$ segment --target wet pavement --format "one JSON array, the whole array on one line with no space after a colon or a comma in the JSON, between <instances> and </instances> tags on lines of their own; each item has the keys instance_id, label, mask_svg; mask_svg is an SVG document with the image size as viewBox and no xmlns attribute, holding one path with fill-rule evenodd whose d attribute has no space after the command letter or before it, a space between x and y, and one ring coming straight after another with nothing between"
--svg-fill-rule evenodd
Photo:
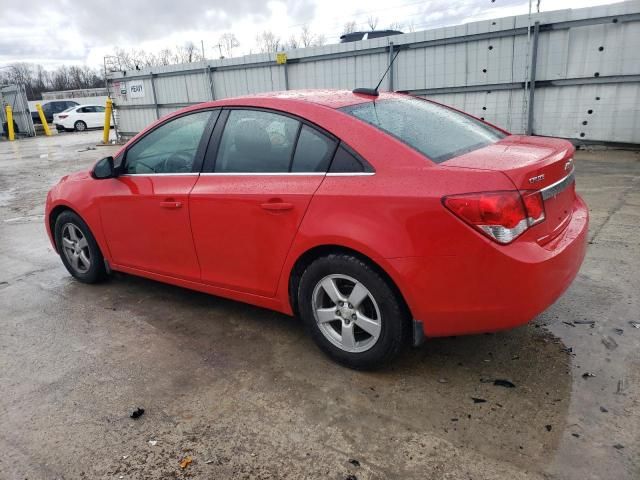
<instances>
[{"instance_id":1,"label":"wet pavement","mask_svg":"<svg viewBox=\"0 0 640 480\"><path fill-rule=\"evenodd\" d=\"M640 154L627 151L580 151L576 156L578 189L588 202L592 217L588 254L579 276L563 298L527 326L496 334L429 340L422 348L409 351L389 369L373 373L354 372L331 363L315 347L295 319L258 308L118 273L104 284L89 286L72 280L53 251L44 230L42 212L47 189L63 174L86 167L115 148L94 147L101 132L86 132L0 143L0 453L0 479L163 479L167 478L478 479L640 479L640 329L629 322L640 322ZM136 406L146 409L137 421L128 416ZM512 382L515 388L493 384L496 379ZM179 463L189 456L192 461L182 469Z\"/></svg>"}]
</instances>

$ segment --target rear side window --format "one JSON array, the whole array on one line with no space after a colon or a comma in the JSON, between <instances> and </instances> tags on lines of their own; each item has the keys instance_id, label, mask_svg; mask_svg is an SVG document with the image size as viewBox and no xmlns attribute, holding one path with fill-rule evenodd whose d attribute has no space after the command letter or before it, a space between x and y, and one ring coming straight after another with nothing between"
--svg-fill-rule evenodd
<instances>
[{"instance_id":1,"label":"rear side window","mask_svg":"<svg viewBox=\"0 0 640 480\"><path fill-rule=\"evenodd\" d=\"M372 167L367 163L359 158L347 148L343 145L340 145L337 149L330 168L329 173L354 173L373 172Z\"/></svg>"},{"instance_id":2,"label":"rear side window","mask_svg":"<svg viewBox=\"0 0 640 480\"><path fill-rule=\"evenodd\" d=\"M401 99L387 99L344 107L341 110L376 127L400 140L426 156L435 163L440 163L459 155L481 148L496 142L506 136L500 131L469 116L446 107L422 100L408 97Z\"/></svg>"},{"instance_id":3,"label":"rear side window","mask_svg":"<svg viewBox=\"0 0 640 480\"><path fill-rule=\"evenodd\" d=\"M301 129L296 148L291 170L293 172L326 172L335 149L335 142L319 132L303 124Z\"/></svg>"}]
</instances>

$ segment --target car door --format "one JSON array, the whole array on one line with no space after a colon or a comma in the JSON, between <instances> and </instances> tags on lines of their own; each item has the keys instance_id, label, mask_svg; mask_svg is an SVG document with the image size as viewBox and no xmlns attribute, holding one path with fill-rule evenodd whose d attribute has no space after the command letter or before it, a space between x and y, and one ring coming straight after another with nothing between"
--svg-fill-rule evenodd
<instances>
[{"instance_id":1,"label":"car door","mask_svg":"<svg viewBox=\"0 0 640 480\"><path fill-rule=\"evenodd\" d=\"M94 110L94 111L91 115L91 122L93 127L102 127L104 124L105 107L101 106L93 106Z\"/></svg>"},{"instance_id":2,"label":"car door","mask_svg":"<svg viewBox=\"0 0 640 480\"><path fill-rule=\"evenodd\" d=\"M336 140L293 117L270 111L254 109L232 109L223 111L209 146L204 170L193 189L189 199L194 239L204 282L216 286L266 296L274 296L285 258L311 199L323 180L337 144Z\"/></svg>"},{"instance_id":3,"label":"car door","mask_svg":"<svg viewBox=\"0 0 640 480\"><path fill-rule=\"evenodd\" d=\"M206 110L193 112L172 118L156 127L127 148L119 168L121 174L113 180L109 194L100 197L100 208L102 223L110 253L115 264L183 279L200 280L200 270L191 234L188 196L198 177L205 148L219 110Z\"/></svg>"}]
</instances>

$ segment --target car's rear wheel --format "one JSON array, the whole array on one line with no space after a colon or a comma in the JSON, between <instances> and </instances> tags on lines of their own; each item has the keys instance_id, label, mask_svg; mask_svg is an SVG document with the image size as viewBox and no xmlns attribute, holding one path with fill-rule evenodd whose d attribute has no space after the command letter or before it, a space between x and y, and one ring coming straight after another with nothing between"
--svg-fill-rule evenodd
<instances>
[{"instance_id":1,"label":"car's rear wheel","mask_svg":"<svg viewBox=\"0 0 640 480\"><path fill-rule=\"evenodd\" d=\"M54 228L56 245L63 263L72 276L85 283L96 283L106 278L106 270L103 256L91 232L85 222L76 214L70 211L64 211L57 217Z\"/></svg>"},{"instance_id":2,"label":"car's rear wheel","mask_svg":"<svg viewBox=\"0 0 640 480\"><path fill-rule=\"evenodd\" d=\"M85 131L87 128L87 126L85 122L83 121L76 121L74 124L74 129L77 131Z\"/></svg>"},{"instance_id":3,"label":"car's rear wheel","mask_svg":"<svg viewBox=\"0 0 640 480\"><path fill-rule=\"evenodd\" d=\"M388 281L379 272L366 262L350 254L333 254L316 259L308 266L300 279L298 291L298 304L301 316L313 339L324 352L341 364L358 369L374 369L385 365L398 355L408 339L410 322L404 305Z\"/></svg>"}]
</instances>

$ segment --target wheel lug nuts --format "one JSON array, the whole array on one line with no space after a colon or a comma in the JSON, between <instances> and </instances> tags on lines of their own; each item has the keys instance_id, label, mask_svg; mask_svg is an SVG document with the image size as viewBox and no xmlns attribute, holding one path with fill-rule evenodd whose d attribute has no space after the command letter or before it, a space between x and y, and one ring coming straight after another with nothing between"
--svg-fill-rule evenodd
<instances>
[{"instance_id":1,"label":"wheel lug nuts","mask_svg":"<svg viewBox=\"0 0 640 480\"><path fill-rule=\"evenodd\" d=\"M352 317L353 320L356 320L357 318L356 314L353 314Z\"/></svg>"}]
</instances>

